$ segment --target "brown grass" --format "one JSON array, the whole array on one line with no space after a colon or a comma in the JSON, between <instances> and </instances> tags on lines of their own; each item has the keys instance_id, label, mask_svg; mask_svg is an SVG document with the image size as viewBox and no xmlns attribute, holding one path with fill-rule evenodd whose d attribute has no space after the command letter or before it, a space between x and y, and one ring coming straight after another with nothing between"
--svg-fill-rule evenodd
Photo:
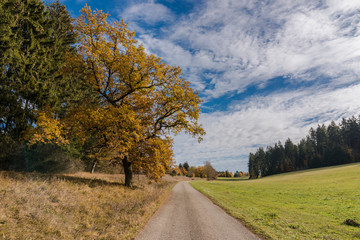
<instances>
[{"instance_id":1,"label":"brown grass","mask_svg":"<svg viewBox=\"0 0 360 240\"><path fill-rule=\"evenodd\" d=\"M134 189L124 188L122 175L93 174L81 173L69 175L58 175L28 174L8 172L0 172L0 238L9 239L131 239L144 226L149 218L165 198L171 187L179 178L167 177L165 181L149 184L147 179L143 176L134 176Z\"/></svg>"}]
</instances>

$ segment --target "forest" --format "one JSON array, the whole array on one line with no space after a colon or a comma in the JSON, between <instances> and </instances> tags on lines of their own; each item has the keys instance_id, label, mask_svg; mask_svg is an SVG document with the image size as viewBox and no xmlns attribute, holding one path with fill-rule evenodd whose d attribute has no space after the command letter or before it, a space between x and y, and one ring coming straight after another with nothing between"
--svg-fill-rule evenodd
<instances>
[{"instance_id":1,"label":"forest","mask_svg":"<svg viewBox=\"0 0 360 240\"><path fill-rule=\"evenodd\" d=\"M297 144L295 144L288 138L283 146L280 141L273 146L269 146L265 149L259 147L255 153L250 153L249 158L249 173L251 179L287 172L299 170L331 166L356 162L360 162L360 117L353 117L347 119L343 118L341 122L337 124L333 121L328 126L320 125L315 129L311 128L308 135Z\"/></svg>"},{"instance_id":2,"label":"forest","mask_svg":"<svg viewBox=\"0 0 360 240\"><path fill-rule=\"evenodd\" d=\"M141 173L156 181L160 179L173 164L172 136L182 131L201 141L205 132L198 122L201 101L198 93L190 87L190 83L183 78L179 67L167 65L158 57L147 52L135 37L135 32L131 31L123 20L118 21L108 20L109 15L100 10L93 11L89 6L85 5L77 19L72 19L65 7L59 0L47 5L40 0L0 0L0 142L0 170L31 171L52 173L77 171L83 168L91 171L100 166L112 169L122 168L125 174L125 185L131 187L133 173Z\"/></svg>"}]
</instances>

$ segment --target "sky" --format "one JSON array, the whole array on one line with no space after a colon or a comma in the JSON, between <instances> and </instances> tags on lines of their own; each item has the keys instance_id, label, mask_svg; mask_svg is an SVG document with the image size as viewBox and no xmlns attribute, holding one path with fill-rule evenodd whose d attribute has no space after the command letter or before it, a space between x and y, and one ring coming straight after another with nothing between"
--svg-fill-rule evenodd
<instances>
[{"instance_id":1,"label":"sky","mask_svg":"<svg viewBox=\"0 0 360 240\"><path fill-rule=\"evenodd\" d=\"M137 33L136 38L143 44L147 51L161 57L167 64L179 66L183 69L183 77L191 82L191 86L198 91L202 99L200 122L207 133L200 144L190 136L182 134L175 136L174 154L177 163L187 162L191 165L198 166L209 160L216 170L247 171L249 152L255 152L257 148L272 145L281 140L283 144L288 137L296 143L308 134L310 127L315 127L319 124L328 124L332 121L339 123L340 119L360 115L360 0L258 0L167 0L157 1L135 0L61 0L73 17L79 16L79 11L86 3L94 9L100 9L111 14L111 18L115 20L123 19L129 23L129 28Z\"/></svg>"}]
</instances>

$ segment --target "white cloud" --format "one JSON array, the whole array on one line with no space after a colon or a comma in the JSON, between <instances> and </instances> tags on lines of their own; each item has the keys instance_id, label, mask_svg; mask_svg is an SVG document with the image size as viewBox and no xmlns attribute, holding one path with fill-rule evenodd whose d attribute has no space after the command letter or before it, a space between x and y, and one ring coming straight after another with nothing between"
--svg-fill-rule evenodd
<instances>
[{"instance_id":1,"label":"white cloud","mask_svg":"<svg viewBox=\"0 0 360 240\"><path fill-rule=\"evenodd\" d=\"M152 37L148 35L144 35L141 39L146 49L155 49L155 53L158 55L162 56L162 58L167 59L167 63L171 65L180 65L184 68L188 68L191 66L192 56L188 51L170 41L166 40L161 40L153 38Z\"/></svg>"},{"instance_id":2,"label":"white cloud","mask_svg":"<svg viewBox=\"0 0 360 240\"><path fill-rule=\"evenodd\" d=\"M171 21L173 20L173 16L170 10L165 6L164 5L152 2L148 2L144 3L134 4L130 6L124 11L122 13L121 17L125 19L125 21L135 21L145 22L148 24L155 24L161 22Z\"/></svg>"},{"instance_id":3,"label":"white cloud","mask_svg":"<svg viewBox=\"0 0 360 240\"><path fill-rule=\"evenodd\" d=\"M201 165L205 160L210 160L218 170L247 170L248 152L254 152L258 146L268 146L280 141L284 142L289 136L296 143L302 138L306 136L310 127L315 127L319 124L328 124L333 120L338 123L343 117L347 118L353 115L357 116L360 112L360 106L357 100L360 95L360 85L354 85L345 88L333 90L329 89L309 89L297 90L289 92L273 94L263 97L253 97L244 101L233 104L229 111L225 112L215 112L201 115L201 120L207 133L203 141L199 144L188 136L182 135L175 137L175 152L177 161L180 162L188 161L190 165Z\"/></svg>"},{"instance_id":4,"label":"white cloud","mask_svg":"<svg viewBox=\"0 0 360 240\"><path fill-rule=\"evenodd\" d=\"M360 7L360 2L356 0L348 0L344 1L334 0L328 0L327 3L330 9L334 12L341 11L347 12L351 11L350 12L354 11L354 9L359 9Z\"/></svg>"},{"instance_id":5,"label":"white cloud","mask_svg":"<svg viewBox=\"0 0 360 240\"><path fill-rule=\"evenodd\" d=\"M234 89L244 89L250 84L260 84L274 77L286 75L303 76L308 70L312 72L310 81L320 76L327 76L339 78L343 73L351 71L355 76L360 76L360 70L351 67L360 63L360 37L357 37L360 31L357 27L360 20L360 16L354 11L360 9L358 1L289 1L285 0L271 1L266 6L264 1L233 1L213 0L206 2L199 12L195 12L185 18L178 19L168 30L164 36L156 39L158 44L153 44L152 36L143 36L144 40L152 51L156 51L160 49L165 60L180 66L185 69L198 68L191 73L201 77L206 71L216 72L213 76L210 83L203 79L201 86L208 86L206 93L209 97L219 97ZM174 53L174 49L181 47L180 55ZM199 53L207 53L200 57ZM183 58L185 51L187 56ZM169 41L173 46L170 48Z\"/></svg>"},{"instance_id":6,"label":"white cloud","mask_svg":"<svg viewBox=\"0 0 360 240\"><path fill-rule=\"evenodd\" d=\"M220 110L215 112L201 115L201 120L207 131L204 142L199 144L182 135L176 137L175 151L178 162L188 161L196 166L207 160L212 160L214 166L220 169L246 170L247 158L250 151L256 150L256 145L269 145L279 140L284 141L289 137L296 141L305 136L310 126L359 114L360 108L357 100L360 93L360 17L360 0L315 0L311 1L301 0L273 0L265 1L243 0L208 0L195 7L193 12L186 16L177 17L162 5L152 2L134 4L124 12L133 23L145 21L150 25L164 21L168 21L161 31L153 32L142 29L139 37L148 51L155 53L171 65L179 65L184 71L185 77L204 95L206 100L223 97L233 91L242 92L252 85L265 88L269 80L281 76L290 76L289 81L296 83L309 81L314 86L289 92L273 93L267 96L253 96L241 102L233 103L225 112Z\"/></svg>"}]
</instances>

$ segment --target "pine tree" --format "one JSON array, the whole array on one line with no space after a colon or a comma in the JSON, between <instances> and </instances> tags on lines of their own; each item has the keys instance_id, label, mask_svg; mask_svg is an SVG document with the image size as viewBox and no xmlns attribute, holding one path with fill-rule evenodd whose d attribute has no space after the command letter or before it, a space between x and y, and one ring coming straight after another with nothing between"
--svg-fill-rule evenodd
<instances>
[{"instance_id":1,"label":"pine tree","mask_svg":"<svg viewBox=\"0 0 360 240\"><path fill-rule=\"evenodd\" d=\"M2 99L1 106L5 113L2 117L3 122L1 126L3 133L11 134L15 140L19 140L23 131L34 123L35 119L34 111L47 105L54 104L59 96L58 92L59 88L56 86L59 81L59 70L62 65L66 51L74 41L69 32L71 32L69 18L66 21L66 9L58 3L49 6L47 11L41 0L2 0L0 15L1 23L0 27L1 31L0 42L1 46L0 51L2 58L0 64L1 70L1 89L4 94L4 99ZM65 16L60 18L59 14Z\"/></svg>"},{"instance_id":2,"label":"pine tree","mask_svg":"<svg viewBox=\"0 0 360 240\"><path fill-rule=\"evenodd\" d=\"M67 91L62 87L67 81L63 77L62 71L67 53L71 51L71 46L75 41L72 30L70 17L65 7L58 2L45 6L41 0L0 0L0 74L0 136L1 140L0 149L0 156L1 168L9 168L9 160L13 158L12 154L21 146L24 138L24 133L36 123L37 111L47 107L60 109L63 105L63 99L72 91Z\"/></svg>"},{"instance_id":3,"label":"pine tree","mask_svg":"<svg viewBox=\"0 0 360 240\"><path fill-rule=\"evenodd\" d=\"M183 168L184 167L186 171L189 171L190 166L189 166L188 162L186 162L183 164Z\"/></svg>"}]
</instances>

